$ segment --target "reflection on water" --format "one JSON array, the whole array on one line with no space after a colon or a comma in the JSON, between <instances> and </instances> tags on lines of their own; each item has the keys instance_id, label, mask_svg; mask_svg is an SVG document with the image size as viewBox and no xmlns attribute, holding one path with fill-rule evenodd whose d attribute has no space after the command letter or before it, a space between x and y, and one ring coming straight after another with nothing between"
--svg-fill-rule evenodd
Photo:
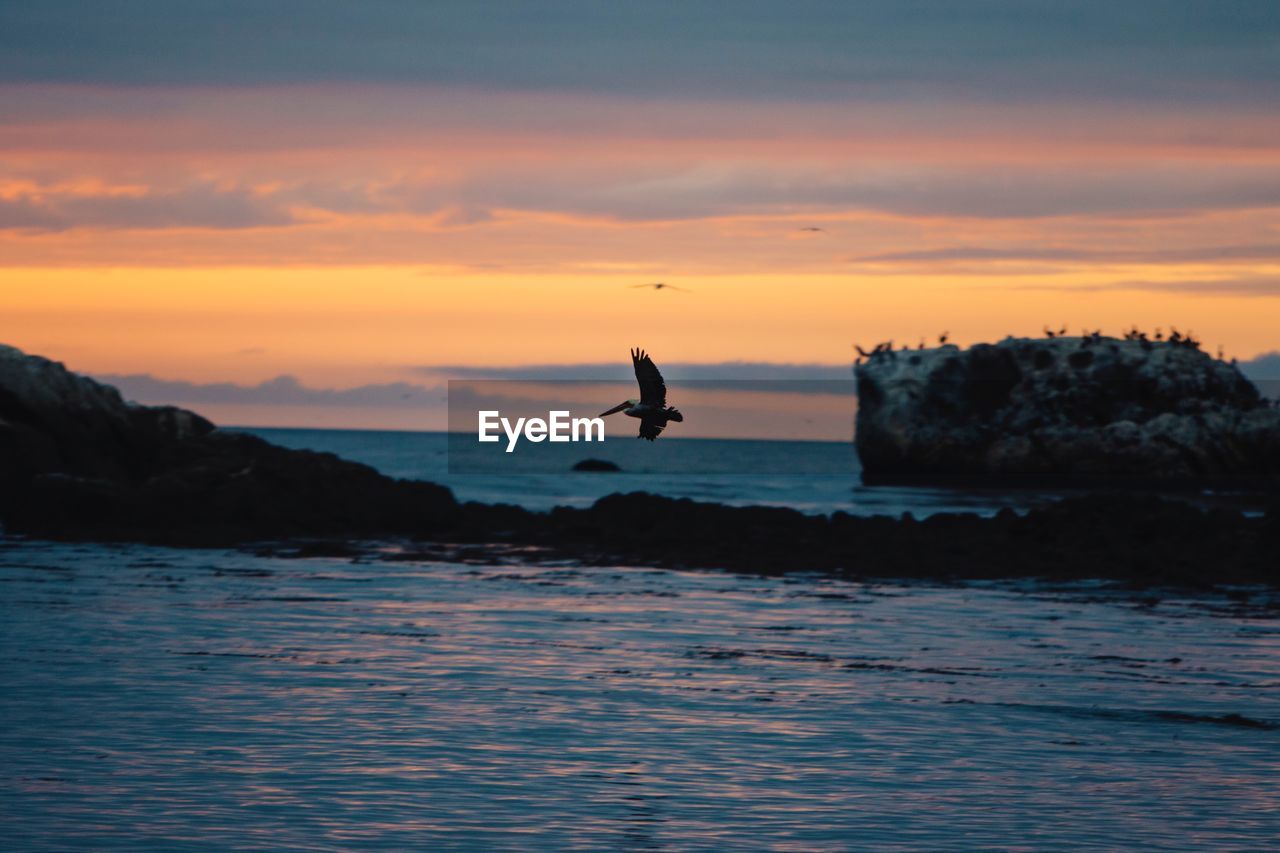
<instances>
[{"instance_id":1,"label":"reflection on water","mask_svg":"<svg viewBox=\"0 0 1280 853\"><path fill-rule=\"evenodd\" d=\"M157 845L162 848L299 847L549 847L710 849L745 843L789 850L848 846L1131 845L1263 847L1280 829L1280 635L1266 608L1202 599L1127 597L1098 588L892 586L650 570L255 557L242 553L0 542L0 720L0 812L7 848Z\"/></svg>"}]
</instances>

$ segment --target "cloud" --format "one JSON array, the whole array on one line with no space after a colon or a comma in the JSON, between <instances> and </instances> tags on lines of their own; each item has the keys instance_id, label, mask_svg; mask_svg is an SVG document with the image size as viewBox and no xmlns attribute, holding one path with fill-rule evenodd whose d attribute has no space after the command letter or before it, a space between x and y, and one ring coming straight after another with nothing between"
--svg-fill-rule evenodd
<instances>
[{"instance_id":1,"label":"cloud","mask_svg":"<svg viewBox=\"0 0 1280 853\"><path fill-rule=\"evenodd\" d=\"M854 90L875 96L975 92L992 99L1040 96L1193 100L1234 99L1270 104L1278 77L1274 47L1280 15L1268 0L1205 3L1194 0L1076 0L1070 4L1008 0L861 0L796 0L790 4L753 0L627 4L569 0L543 0L534 8L521 0L380 1L361 5L297 0L186 0L179 9L166 0L136 0L123 9L91 0L45 0L39 3L0 3L0 79L134 85L165 83L254 85L316 81L452 85L513 90L584 90L623 93L736 94L755 98L838 97Z\"/></svg>"},{"instance_id":2,"label":"cloud","mask_svg":"<svg viewBox=\"0 0 1280 853\"><path fill-rule=\"evenodd\" d=\"M441 230L485 229L524 215L555 216L582 224L659 223L739 217L861 215L911 219L963 218L1005 220L1082 216L1189 218L1202 211L1255 211L1260 218L1280 207L1279 117L1214 106L1190 111L1159 104L1141 111L1088 104L1022 106L972 101L849 98L838 105L805 99L763 105L740 99L685 102L673 97L633 100L592 93L512 93L454 87L322 86L201 89L0 84L0 175L24 185L19 192L0 183L0 228L51 231L78 227L235 229L348 220L374 231L400 225ZM855 260L875 262L1003 257L1066 258L1069 249L957 245L913 252L854 255ZM831 238L821 248L849 255L860 248Z\"/></svg>"},{"instance_id":3,"label":"cloud","mask_svg":"<svg viewBox=\"0 0 1280 853\"><path fill-rule=\"evenodd\" d=\"M796 364L761 362L729 361L717 363L695 363L673 362L660 364L660 369L668 385L678 383L687 389L733 391L745 393L774 393L816 395L853 395L852 365ZM455 380L455 387L473 394L483 394L487 385L491 385L495 394L511 394L512 383L527 383L530 387L560 384L615 383L634 388L634 371L628 362L559 365L534 365L519 367L485 367L454 365L418 366L409 369L420 375Z\"/></svg>"},{"instance_id":4,"label":"cloud","mask_svg":"<svg viewBox=\"0 0 1280 853\"><path fill-rule=\"evenodd\" d=\"M802 364L766 362L727 361L714 363L670 362L660 365L663 375L669 380L723 380L746 381L781 380L845 380L851 378L850 365ZM619 362L499 367L452 365L412 366L411 370L421 375L454 379L553 380L576 381L614 381L635 379L632 367L628 362Z\"/></svg>"},{"instance_id":5,"label":"cloud","mask_svg":"<svg viewBox=\"0 0 1280 853\"><path fill-rule=\"evenodd\" d=\"M1021 290L1041 290L1073 292L1138 291L1158 293L1175 293L1202 296L1280 297L1280 277L1271 276L1178 280L1123 280L1099 284L1042 284L1022 283L1009 286Z\"/></svg>"},{"instance_id":6,"label":"cloud","mask_svg":"<svg viewBox=\"0 0 1280 853\"><path fill-rule=\"evenodd\" d=\"M1197 295L1224 295L1258 297L1280 297L1280 278L1273 276L1266 277L1249 277L1217 279L1165 281L1133 280L1117 282L1104 289L1130 290L1168 293L1185 293Z\"/></svg>"},{"instance_id":7,"label":"cloud","mask_svg":"<svg viewBox=\"0 0 1280 853\"><path fill-rule=\"evenodd\" d=\"M1271 351L1248 360L1240 361L1238 365L1243 374L1253 380L1269 381L1273 383L1280 382L1280 351ZM1273 386L1272 391L1280 390Z\"/></svg>"},{"instance_id":8,"label":"cloud","mask_svg":"<svg viewBox=\"0 0 1280 853\"><path fill-rule=\"evenodd\" d=\"M803 167L782 162L715 160L708 150L691 163L644 159L595 160L570 157L519 164L475 164L459 173L390 177L377 171L358 177L309 176L301 180L275 180L265 189L250 189L244 167L216 183L194 179L185 184L87 190L40 184L0 197L0 229L50 231L84 227L111 229L242 229L303 224L331 217L367 218L374 228L382 216L408 217L426 228L446 230L502 223L499 216L552 215L597 222L655 223L738 217L792 217L809 214L872 214L914 218L1028 219L1086 215L1179 214L1210 210L1243 210L1280 206L1280 169L1193 165L1175 171L1137 167L1067 171L1054 167L999 168L842 161ZM1207 260L1276 258L1278 246L1227 246L1152 252L1084 250L1074 248L955 246L853 257L864 263L1019 260L1046 261Z\"/></svg>"},{"instance_id":9,"label":"cloud","mask_svg":"<svg viewBox=\"0 0 1280 853\"><path fill-rule=\"evenodd\" d=\"M441 405L445 390L438 385L428 386L402 382L363 385L344 389L316 388L305 386L292 376L284 375L253 385L226 383L197 383L184 380L163 379L147 374L95 374L95 379L118 388L126 398L149 404L199 405L204 404L246 404L280 406L322 406L416 408Z\"/></svg>"},{"instance_id":10,"label":"cloud","mask_svg":"<svg viewBox=\"0 0 1280 853\"><path fill-rule=\"evenodd\" d=\"M1012 247L952 246L933 249L874 254L849 259L859 263L976 261L1041 261L1089 263L1100 262L1125 263L1246 261L1251 260L1280 261L1280 243L1271 244L1231 245L1160 249L1099 250L1061 247L1040 247L1034 246Z\"/></svg>"},{"instance_id":11,"label":"cloud","mask_svg":"<svg viewBox=\"0 0 1280 853\"><path fill-rule=\"evenodd\" d=\"M16 230L49 231L64 230L67 226L66 219L46 205L37 203L27 197L0 198L0 230Z\"/></svg>"},{"instance_id":12,"label":"cloud","mask_svg":"<svg viewBox=\"0 0 1280 853\"><path fill-rule=\"evenodd\" d=\"M190 407L221 424L316 428L431 430L474 430L476 409L495 408L513 417L534 416L559 408L594 415L617 399L634 394L634 379L629 366L621 372L616 364L542 365L523 369L444 366L414 369L423 376L482 376L448 384L397 382L338 389L307 387L288 374L256 384L204 383L160 378L147 374L95 374L94 379L117 387L126 398L150 405L170 404ZM727 362L715 365L669 364L668 379L688 371L704 379L678 380L679 404L698 407L699 421L691 434L846 439L855 386L848 366Z\"/></svg>"},{"instance_id":13,"label":"cloud","mask_svg":"<svg viewBox=\"0 0 1280 853\"><path fill-rule=\"evenodd\" d=\"M1026 219L1089 215L1182 215L1203 210L1247 210L1280 206L1280 167L1232 167L1219 164L1182 164L1177 168L1154 166L1067 167L1050 163L1034 166L929 165L877 160L835 161L809 167L769 161L736 162L730 157L714 158L708 153L693 163L545 163L522 173L503 168L442 183L406 184L382 189L383 203L394 202L412 210L436 211L448 204L483 210L541 211L624 221L666 221L733 216L847 212L866 212L908 217L964 217L994 219ZM1054 258L1055 250L1025 249L1034 259Z\"/></svg>"},{"instance_id":14,"label":"cloud","mask_svg":"<svg viewBox=\"0 0 1280 853\"><path fill-rule=\"evenodd\" d=\"M0 229L44 232L86 227L109 229L163 229L180 228L231 229L289 225L297 221L289 211L275 200L241 188L221 188L211 183L197 183L177 189L133 188L123 191L66 189L54 187L20 191L8 197L0 197Z\"/></svg>"},{"instance_id":15,"label":"cloud","mask_svg":"<svg viewBox=\"0 0 1280 853\"><path fill-rule=\"evenodd\" d=\"M1240 371L1253 382L1263 396L1270 399L1280 401L1280 351L1272 351L1238 363Z\"/></svg>"}]
</instances>

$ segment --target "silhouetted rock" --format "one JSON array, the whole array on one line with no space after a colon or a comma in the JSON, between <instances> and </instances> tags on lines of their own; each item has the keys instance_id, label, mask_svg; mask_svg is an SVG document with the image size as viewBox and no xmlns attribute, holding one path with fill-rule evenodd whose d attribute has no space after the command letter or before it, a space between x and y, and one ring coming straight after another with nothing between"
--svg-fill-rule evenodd
<instances>
[{"instance_id":1,"label":"silhouetted rock","mask_svg":"<svg viewBox=\"0 0 1280 853\"><path fill-rule=\"evenodd\" d=\"M121 479L146 466L157 449L177 440L205 435L214 429L213 424L193 413L169 407L150 408L127 405L114 388L70 372L57 363L0 344L0 490L12 490L39 473L54 472L75 476Z\"/></svg>"},{"instance_id":2,"label":"silhouetted rock","mask_svg":"<svg viewBox=\"0 0 1280 853\"><path fill-rule=\"evenodd\" d=\"M621 468L618 465L611 461L592 458L588 458L580 461L572 466L572 470L582 472L620 472Z\"/></svg>"},{"instance_id":3,"label":"silhouetted rock","mask_svg":"<svg viewBox=\"0 0 1280 853\"><path fill-rule=\"evenodd\" d=\"M300 534L348 535L435 530L452 523L458 508L449 490L434 484L389 479L371 468L326 454L284 449L247 434L220 431L198 414L172 407L147 407L126 403L115 389L68 371L60 364L0 345L0 519L8 529L44 536L215 543Z\"/></svg>"},{"instance_id":4,"label":"silhouetted rock","mask_svg":"<svg viewBox=\"0 0 1280 853\"><path fill-rule=\"evenodd\" d=\"M586 509L557 508L547 516L527 512L524 526L509 518L507 528L514 537L557 549L563 554L602 563L721 568L775 574L797 571L823 571L851 577L987 579L1016 577L1115 578L1141 585L1211 586L1216 584L1254 582L1280 585L1280 564L1275 561L1262 520L1223 510L1205 511L1183 502L1132 494L1104 494L1070 498L1021 516L1007 509L988 519L972 514L937 514L924 519L853 516L838 512L827 518L776 507L739 507L633 493L607 496Z\"/></svg>"},{"instance_id":5,"label":"silhouetted rock","mask_svg":"<svg viewBox=\"0 0 1280 853\"><path fill-rule=\"evenodd\" d=\"M1280 479L1280 410L1268 407L1252 384L1234 366L1208 356L1191 344L1094 336L1006 340L963 350L953 345L923 350L881 351L856 367L858 402L856 441L866 482L1094 483L1185 484L1263 483Z\"/></svg>"}]
</instances>

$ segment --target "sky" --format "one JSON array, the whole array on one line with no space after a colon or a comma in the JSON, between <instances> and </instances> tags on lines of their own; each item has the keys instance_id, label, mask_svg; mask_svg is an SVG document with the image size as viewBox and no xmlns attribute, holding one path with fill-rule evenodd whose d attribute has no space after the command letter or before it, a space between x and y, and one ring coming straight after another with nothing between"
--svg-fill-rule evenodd
<instances>
[{"instance_id":1,"label":"sky","mask_svg":"<svg viewBox=\"0 0 1280 853\"><path fill-rule=\"evenodd\" d=\"M855 344L931 342L942 331L961 344L1057 329L1190 328L1211 350L1263 365L1280 346L1280 12L1275 2L1028 0L805 2L336 2L0 2L0 340L116 382L145 402L183 402L223 422L412 428L436 416L422 409L451 378L621 364L636 345L693 376L741 376L743 362L764 379L774 367L816 380L847 372ZM661 280L684 290L636 287Z\"/></svg>"}]
</instances>

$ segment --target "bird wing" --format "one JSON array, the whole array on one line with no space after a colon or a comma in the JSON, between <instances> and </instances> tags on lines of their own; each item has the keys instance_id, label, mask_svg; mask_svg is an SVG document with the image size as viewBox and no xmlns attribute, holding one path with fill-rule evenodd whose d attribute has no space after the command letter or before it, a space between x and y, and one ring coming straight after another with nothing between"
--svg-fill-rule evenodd
<instances>
[{"instance_id":1,"label":"bird wing","mask_svg":"<svg viewBox=\"0 0 1280 853\"><path fill-rule=\"evenodd\" d=\"M651 441L655 440L664 429L664 425L655 418L643 418L640 425L638 437Z\"/></svg>"},{"instance_id":2,"label":"bird wing","mask_svg":"<svg viewBox=\"0 0 1280 853\"><path fill-rule=\"evenodd\" d=\"M641 403L661 409L666 407L666 390L664 381L658 369L651 359L643 350L633 349L632 354L634 369L641 393Z\"/></svg>"}]
</instances>

